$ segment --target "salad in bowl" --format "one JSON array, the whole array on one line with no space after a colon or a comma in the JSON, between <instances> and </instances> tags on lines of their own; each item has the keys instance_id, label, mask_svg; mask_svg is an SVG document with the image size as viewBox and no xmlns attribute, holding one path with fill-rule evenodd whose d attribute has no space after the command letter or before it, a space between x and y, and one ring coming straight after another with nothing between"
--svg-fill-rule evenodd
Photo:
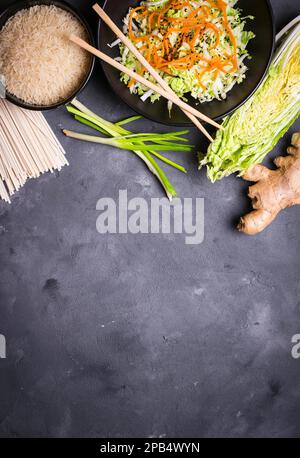
<instances>
[{"instance_id":1,"label":"salad in bowl","mask_svg":"<svg viewBox=\"0 0 300 458\"><path fill-rule=\"evenodd\" d=\"M124 32L149 62L160 74L177 95L184 99L188 94L201 103L226 99L228 92L237 84L241 83L245 79L247 70L247 59L251 58L247 48L248 43L256 35L251 31L247 31L246 21L253 19L253 15L244 17L242 11L234 6L238 0L148 0L141 2L136 8L130 8L123 22ZM120 55L117 59L127 67L139 73L154 82L152 77L129 50L117 40L112 45L120 45ZM121 81L128 86L131 93L139 95L143 101L150 99L154 103L160 96L124 74L121 74Z\"/></svg>"}]
</instances>

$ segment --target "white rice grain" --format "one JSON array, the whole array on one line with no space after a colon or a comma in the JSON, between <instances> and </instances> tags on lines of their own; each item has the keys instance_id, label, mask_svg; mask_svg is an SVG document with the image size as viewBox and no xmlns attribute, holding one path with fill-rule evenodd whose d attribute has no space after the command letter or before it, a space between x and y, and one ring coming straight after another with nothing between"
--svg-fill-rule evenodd
<instances>
[{"instance_id":1,"label":"white rice grain","mask_svg":"<svg viewBox=\"0 0 300 458\"><path fill-rule=\"evenodd\" d=\"M6 90L25 102L44 106L59 103L73 94L80 86L87 74L91 59L88 53L73 43L68 38L70 34L74 34L87 41L88 41L86 30L76 17L64 10L55 6L38 5L20 11L7 21L0 33L0 74L4 75L6 83Z\"/></svg>"}]
</instances>

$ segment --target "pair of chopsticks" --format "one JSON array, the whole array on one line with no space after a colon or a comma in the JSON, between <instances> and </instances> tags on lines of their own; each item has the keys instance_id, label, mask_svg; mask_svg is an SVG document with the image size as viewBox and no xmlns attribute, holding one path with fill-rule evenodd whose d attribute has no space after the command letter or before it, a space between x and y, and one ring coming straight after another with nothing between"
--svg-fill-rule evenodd
<instances>
[{"instance_id":1,"label":"pair of chopsticks","mask_svg":"<svg viewBox=\"0 0 300 458\"><path fill-rule=\"evenodd\" d=\"M205 115L181 100L173 91L166 82L138 50L134 45L122 32L98 4L94 4L93 8L101 18L146 69L153 77L157 81L158 85L156 85L146 79L137 73L126 67L99 50L95 48L78 37L74 35L70 35L70 40L89 52L115 68L159 94L163 97L180 107L186 115L211 142L213 139L207 131L202 125L199 120L200 119L218 128L223 128L219 124Z\"/></svg>"}]
</instances>

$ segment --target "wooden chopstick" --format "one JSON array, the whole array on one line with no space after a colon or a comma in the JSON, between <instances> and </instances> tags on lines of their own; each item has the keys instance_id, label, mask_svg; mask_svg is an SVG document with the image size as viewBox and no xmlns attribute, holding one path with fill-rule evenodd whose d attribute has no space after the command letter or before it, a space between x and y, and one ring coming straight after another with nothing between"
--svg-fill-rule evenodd
<instances>
[{"instance_id":1,"label":"wooden chopstick","mask_svg":"<svg viewBox=\"0 0 300 458\"><path fill-rule=\"evenodd\" d=\"M123 33L116 25L99 5L95 4L93 8L97 13L100 17L117 36L125 45L135 56L139 61L149 72L166 92L170 94L177 100L181 100L173 91L166 82L138 50L134 45ZM219 124L205 115L196 110L192 113L191 110L185 107L183 110L187 116L191 119L204 134L212 141L212 138L206 130L199 122L195 117L197 117L218 128L223 128ZM190 106L186 104L188 108ZM178 107L180 105L177 103ZM198 114L196 116L195 112Z\"/></svg>"},{"instance_id":2,"label":"wooden chopstick","mask_svg":"<svg viewBox=\"0 0 300 458\"><path fill-rule=\"evenodd\" d=\"M126 67L99 50L95 48L80 38L74 35L70 35L69 39L76 44L87 51L98 57L121 72L122 72L144 85L150 89L158 93L163 97L177 105L183 110L187 113L195 117L196 121L200 124L196 117L196 116L200 117L202 115L198 111L184 102L180 98L175 97L173 93L169 93L159 86L152 83L137 73ZM212 137L207 133L209 140L213 141Z\"/></svg>"}]
</instances>

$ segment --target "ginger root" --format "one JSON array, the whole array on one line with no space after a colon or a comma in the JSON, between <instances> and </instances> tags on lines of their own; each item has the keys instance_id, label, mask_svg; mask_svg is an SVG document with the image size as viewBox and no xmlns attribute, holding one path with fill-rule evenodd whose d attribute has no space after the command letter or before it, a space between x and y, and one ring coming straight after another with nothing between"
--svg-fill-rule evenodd
<instances>
[{"instance_id":1,"label":"ginger root","mask_svg":"<svg viewBox=\"0 0 300 458\"><path fill-rule=\"evenodd\" d=\"M251 198L254 211L241 218L238 227L239 231L249 235L254 235L259 233L272 223L281 210L300 203L300 132L293 135L292 140L292 146L288 148L288 155L285 157L278 157L273 161L278 168L277 170L271 170L262 165L255 165L249 168L243 175L244 180L258 182L249 188L249 197Z\"/></svg>"}]
</instances>

